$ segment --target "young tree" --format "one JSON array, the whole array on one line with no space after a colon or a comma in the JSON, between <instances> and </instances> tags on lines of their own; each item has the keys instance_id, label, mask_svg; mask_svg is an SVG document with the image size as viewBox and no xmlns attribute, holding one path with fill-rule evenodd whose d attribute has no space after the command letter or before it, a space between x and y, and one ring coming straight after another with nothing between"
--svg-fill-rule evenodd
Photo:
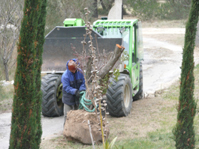
<instances>
[{"instance_id":1,"label":"young tree","mask_svg":"<svg viewBox=\"0 0 199 149\"><path fill-rule=\"evenodd\" d=\"M188 149L195 148L195 136L193 122L196 110L196 103L193 96L194 88L194 76L193 72L194 68L194 60L193 56L195 44L196 31L197 31L196 27L197 25L199 13L199 1L197 0L192 0L192 3L189 15L189 18L186 27L185 42L183 52L183 56L181 76L180 91L179 104L178 109L177 122L176 127L175 127L173 132L175 137L176 144L176 148L181 149Z\"/></svg>"},{"instance_id":2,"label":"young tree","mask_svg":"<svg viewBox=\"0 0 199 149\"><path fill-rule=\"evenodd\" d=\"M40 116L41 112L41 108L40 75L42 59L41 55L43 50L42 49L44 39L45 14L46 0L25 0L24 7L24 16L22 21L20 33L18 46L17 67L15 74L14 93L12 116L11 132L10 137L10 144L9 149L26 148L39 148L41 135L42 131L41 130L41 118Z\"/></svg>"},{"instance_id":3,"label":"young tree","mask_svg":"<svg viewBox=\"0 0 199 149\"><path fill-rule=\"evenodd\" d=\"M21 24L21 20L23 16L22 12L23 4L22 0L19 0L17 3L16 0L8 0L6 1L0 1L0 46L0 65L2 69L1 71L3 72L6 80L7 82L9 79L9 73L10 67L8 66L13 66L13 65L16 61L14 60L13 62L12 59L13 51L16 50L16 43L19 36L19 31Z\"/></svg>"}]
</instances>

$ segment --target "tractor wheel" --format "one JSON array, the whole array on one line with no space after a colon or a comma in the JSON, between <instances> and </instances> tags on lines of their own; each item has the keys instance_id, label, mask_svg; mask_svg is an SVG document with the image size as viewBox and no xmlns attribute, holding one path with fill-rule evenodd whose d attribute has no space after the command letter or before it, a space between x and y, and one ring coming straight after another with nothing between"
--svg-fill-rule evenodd
<instances>
[{"instance_id":1,"label":"tractor wheel","mask_svg":"<svg viewBox=\"0 0 199 149\"><path fill-rule=\"evenodd\" d=\"M140 74L139 81L139 90L133 98L135 100L137 100L143 98L143 74L142 65L140 62L140 72L139 76Z\"/></svg>"},{"instance_id":2,"label":"tractor wheel","mask_svg":"<svg viewBox=\"0 0 199 149\"><path fill-rule=\"evenodd\" d=\"M120 74L119 78L118 76L118 81L112 78L110 80L110 85L108 86L107 93L106 92L107 98L108 110L110 115L113 116L117 117L126 116L130 113L132 106L132 88L131 81L128 75L124 74Z\"/></svg>"},{"instance_id":3,"label":"tractor wheel","mask_svg":"<svg viewBox=\"0 0 199 149\"><path fill-rule=\"evenodd\" d=\"M61 79L61 75L55 74L49 74L42 77L41 88L43 94L42 97L42 114L45 116L50 117L54 117L63 115L63 111L62 94L62 88Z\"/></svg>"}]
</instances>

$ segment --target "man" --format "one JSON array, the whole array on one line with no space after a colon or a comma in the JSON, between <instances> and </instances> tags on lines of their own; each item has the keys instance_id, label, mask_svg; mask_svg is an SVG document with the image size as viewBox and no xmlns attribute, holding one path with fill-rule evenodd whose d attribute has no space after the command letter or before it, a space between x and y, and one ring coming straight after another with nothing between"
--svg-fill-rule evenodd
<instances>
[{"instance_id":1,"label":"man","mask_svg":"<svg viewBox=\"0 0 199 149\"><path fill-rule=\"evenodd\" d=\"M85 84L85 80L81 70L78 68L77 67L77 63L76 65L77 60L76 59L72 59L67 62L66 67L67 68L65 72L64 72L62 76L61 81L63 85L63 92L62 101L64 104L64 125L66 120L67 114L67 112L71 110L77 110L79 105L79 101L80 93L81 91L85 91L86 89Z\"/></svg>"}]
</instances>

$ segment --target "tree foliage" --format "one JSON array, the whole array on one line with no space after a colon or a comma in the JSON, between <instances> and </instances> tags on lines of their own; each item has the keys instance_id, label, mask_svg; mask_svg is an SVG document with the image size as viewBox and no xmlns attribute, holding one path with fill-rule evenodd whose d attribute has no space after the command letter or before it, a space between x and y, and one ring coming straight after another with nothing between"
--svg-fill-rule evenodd
<instances>
[{"instance_id":1,"label":"tree foliage","mask_svg":"<svg viewBox=\"0 0 199 149\"><path fill-rule=\"evenodd\" d=\"M12 119L10 139L10 147L8 147L12 149L23 148L39 148L42 133L41 128L41 94L40 90L41 78L40 80L42 58L41 56L42 52L42 48L44 40L45 12L46 4L46 0L25 0L24 7L24 16L22 21L20 33L18 46L17 48L18 52L17 61L17 68L15 74L14 90L14 94L12 114Z\"/></svg>"},{"instance_id":2,"label":"tree foliage","mask_svg":"<svg viewBox=\"0 0 199 149\"><path fill-rule=\"evenodd\" d=\"M37 45L35 49L36 51L35 65L36 69L35 73L36 91L36 101L35 106L37 106L36 115L36 123L38 124L36 130L37 128L36 139L36 143L39 145L41 141L42 129L40 124L41 122L41 107L42 93L40 87L41 89L41 72L42 60L43 46L45 39L44 40L46 17L46 12L47 0L41 0L40 16L39 17L38 21L37 34L36 39Z\"/></svg>"},{"instance_id":3,"label":"tree foliage","mask_svg":"<svg viewBox=\"0 0 199 149\"><path fill-rule=\"evenodd\" d=\"M1 45L0 48L0 72L3 72L4 75L0 76L0 79L4 79L9 80L10 71L15 69L14 65L16 61L16 57L12 57L16 49L16 45L17 41L19 38L19 32L21 25L21 20L23 16L23 6L24 4L22 0L8 0L6 1L0 1L0 41ZM85 7L89 7L90 11L93 12L94 8L93 7L93 0L83 0L85 1L79 0L72 1L68 0L60 0L56 1L52 0L48 0L47 3L46 28L45 26L46 34L56 26L60 25L61 27L63 24L63 20L66 18L83 18L84 20L84 9ZM92 13L91 13L89 17L91 17Z\"/></svg>"},{"instance_id":4,"label":"tree foliage","mask_svg":"<svg viewBox=\"0 0 199 149\"><path fill-rule=\"evenodd\" d=\"M193 94L194 90L194 76L193 72L194 68L194 60L193 56L195 44L196 31L197 31L196 27L197 25L199 13L199 1L197 0L192 0L192 4L190 12L188 21L186 25L185 42L183 52L183 57L181 74L180 93L178 109L177 122L176 126L173 131L175 138L176 144L176 148L181 149L188 149L195 148L195 135L193 123L194 118L196 111L196 102L195 102Z\"/></svg>"},{"instance_id":5,"label":"tree foliage","mask_svg":"<svg viewBox=\"0 0 199 149\"><path fill-rule=\"evenodd\" d=\"M170 19L168 20L175 19L185 19L188 17L188 13L191 5L191 0L167 0L163 2L161 2L157 0L141 0L143 1L137 0L133 0L135 1L129 0L124 0L124 5L127 5L127 7L131 12L131 14L143 20L160 19Z\"/></svg>"},{"instance_id":6,"label":"tree foliage","mask_svg":"<svg viewBox=\"0 0 199 149\"><path fill-rule=\"evenodd\" d=\"M83 0L85 1L79 0L72 0L74 1L68 0L58 0L56 1L52 0L48 0L47 4L47 8L46 25L46 33L47 33L51 30L56 26L62 26L63 24L64 19L69 18L81 18L84 20L85 20L84 9L86 7L88 7L90 11L93 12L93 5L94 1L92 0ZM90 19L92 15L92 13L89 16Z\"/></svg>"}]
</instances>

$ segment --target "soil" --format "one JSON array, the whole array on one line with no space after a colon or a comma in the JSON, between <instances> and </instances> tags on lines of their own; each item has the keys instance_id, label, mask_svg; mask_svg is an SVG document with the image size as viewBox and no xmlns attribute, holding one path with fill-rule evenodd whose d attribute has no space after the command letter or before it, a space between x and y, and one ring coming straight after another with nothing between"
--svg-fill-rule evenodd
<instances>
[{"instance_id":1,"label":"soil","mask_svg":"<svg viewBox=\"0 0 199 149\"><path fill-rule=\"evenodd\" d=\"M90 130L92 134L93 140L96 142L94 143L98 143L102 142L101 131L99 131L100 125L98 124L100 124L97 118L95 113L91 113L86 111L80 110L72 110L67 113L67 117L64 128L63 133L63 134L67 139L71 140L75 140L84 144L89 144L91 145L92 143L89 131L88 122L89 121L90 126ZM107 131L105 133L108 137L109 133L109 130L108 125L104 125L106 124L106 121L104 121L103 125L106 126L107 126L105 130Z\"/></svg>"}]
</instances>

